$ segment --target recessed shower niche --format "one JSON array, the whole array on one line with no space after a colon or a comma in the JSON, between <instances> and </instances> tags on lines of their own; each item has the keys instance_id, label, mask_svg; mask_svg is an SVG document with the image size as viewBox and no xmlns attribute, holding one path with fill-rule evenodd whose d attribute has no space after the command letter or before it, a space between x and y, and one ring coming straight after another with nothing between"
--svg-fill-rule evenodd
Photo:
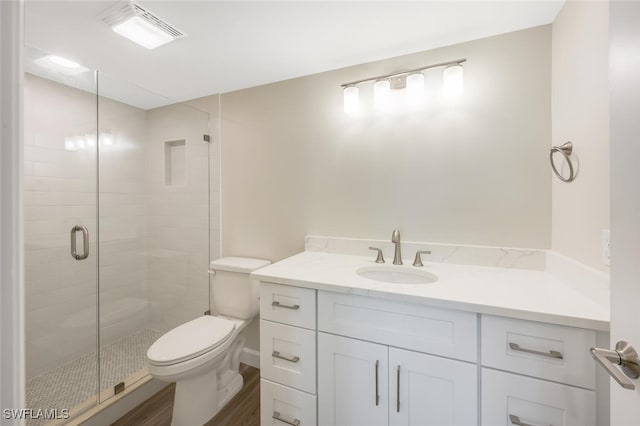
<instances>
[{"instance_id":1,"label":"recessed shower niche","mask_svg":"<svg viewBox=\"0 0 640 426\"><path fill-rule=\"evenodd\" d=\"M164 144L164 180L166 186L184 186L186 182L186 156L185 139L181 140L167 141Z\"/></svg>"}]
</instances>

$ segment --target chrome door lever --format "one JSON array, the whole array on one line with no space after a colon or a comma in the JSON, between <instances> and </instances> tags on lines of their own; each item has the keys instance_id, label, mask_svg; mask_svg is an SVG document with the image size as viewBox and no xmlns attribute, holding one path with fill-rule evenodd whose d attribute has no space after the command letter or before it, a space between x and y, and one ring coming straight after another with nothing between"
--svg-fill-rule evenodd
<instances>
[{"instance_id":1,"label":"chrome door lever","mask_svg":"<svg viewBox=\"0 0 640 426\"><path fill-rule=\"evenodd\" d=\"M603 367L604 367L616 382L626 389L635 390L635 385L628 378L635 379L640 378L640 359L635 349L627 341L617 341L615 350L604 349L600 348L591 348L590 352L593 358ZM620 369L616 368L614 364L620 366Z\"/></svg>"}]
</instances>

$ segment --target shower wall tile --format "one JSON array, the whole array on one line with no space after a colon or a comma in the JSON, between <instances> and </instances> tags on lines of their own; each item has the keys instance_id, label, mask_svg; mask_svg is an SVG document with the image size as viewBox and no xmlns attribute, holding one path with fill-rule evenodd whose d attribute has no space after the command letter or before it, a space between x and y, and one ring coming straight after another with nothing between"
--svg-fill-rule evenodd
<instances>
[{"instance_id":1,"label":"shower wall tile","mask_svg":"<svg viewBox=\"0 0 640 426\"><path fill-rule=\"evenodd\" d=\"M149 197L148 234L148 293L150 304L150 328L166 331L186 321L201 315L208 309L209 291L208 265L209 259L209 156L210 144L203 141L203 135L208 133L209 115L186 105L177 104L148 111L148 130L147 180ZM165 141L185 140L185 183L179 186L165 186L164 166Z\"/></svg>"}]
</instances>

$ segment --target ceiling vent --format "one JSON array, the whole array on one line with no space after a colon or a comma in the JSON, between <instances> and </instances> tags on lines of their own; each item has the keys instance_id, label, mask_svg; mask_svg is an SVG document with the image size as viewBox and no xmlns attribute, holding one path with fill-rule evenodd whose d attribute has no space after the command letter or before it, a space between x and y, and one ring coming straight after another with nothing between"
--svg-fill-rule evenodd
<instances>
[{"instance_id":1,"label":"ceiling vent","mask_svg":"<svg viewBox=\"0 0 640 426\"><path fill-rule=\"evenodd\" d=\"M153 49L167 43L186 36L187 35L148 10L137 4L131 1L120 1L100 15L101 20L111 27L115 32L148 49Z\"/></svg>"}]
</instances>

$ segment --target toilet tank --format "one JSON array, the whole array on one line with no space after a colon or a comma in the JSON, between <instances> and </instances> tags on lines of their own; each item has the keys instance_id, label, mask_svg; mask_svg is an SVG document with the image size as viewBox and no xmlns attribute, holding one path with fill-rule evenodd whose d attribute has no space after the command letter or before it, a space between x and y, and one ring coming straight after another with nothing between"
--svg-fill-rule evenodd
<instances>
[{"instance_id":1,"label":"toilet tank","mask_svg":"<svg viewBox=\"0 0 640 426\"><path fill-rule=\"evenodd\" d=\"M237 257L225 257L211 262L210 269L214 272L211 282L212 305L218 314L240 319L249 319L255 317L259 311L259 281L250 279L250 273L272 263L267 260Z\"/></svg>"}]
</instances>

